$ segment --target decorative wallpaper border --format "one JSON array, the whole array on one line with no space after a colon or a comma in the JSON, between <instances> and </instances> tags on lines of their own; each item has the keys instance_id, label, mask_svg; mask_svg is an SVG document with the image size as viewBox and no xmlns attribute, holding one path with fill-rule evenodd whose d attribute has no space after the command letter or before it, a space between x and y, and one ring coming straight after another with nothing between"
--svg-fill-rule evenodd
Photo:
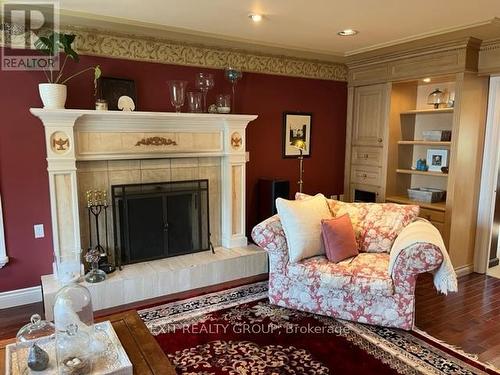
<instances>
[{"instance_id":1,"label":"decorative wallpaper border","mask_svg":"<svg viewBox=\"0 0 500 375\"><path fill-rule=\"evenodd\" d=\"M184 43L168 40L121 34L107 33L101 31L67 27L63 30L77 35L75 46L79 53L89 55L180 65L199 66L221 69L231 65L236 66L247 72L251 72L319 79L342 81L347 81L347 67L343 63L338 63L267 54L259 54L241 50L220 48Z\"/></svg>"}]
</instances>

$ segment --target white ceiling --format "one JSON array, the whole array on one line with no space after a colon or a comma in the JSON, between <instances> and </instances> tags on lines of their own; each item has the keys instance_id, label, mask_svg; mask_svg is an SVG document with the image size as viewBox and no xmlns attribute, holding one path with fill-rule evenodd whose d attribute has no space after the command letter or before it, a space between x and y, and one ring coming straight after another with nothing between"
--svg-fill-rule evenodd
<instances>
[{"instance_id":1,"label":"white ceiling","mask_svg":"<svg viewBox=\"0 0 500 375\"><path fill-rule=\"evenodd\" d=\"M179 31L197 34L202 33L213 37L332 55L347 55L399 42L437 34L490 20L500 15L500 0L343 0L154 0L61 0L61 8L66 10L94 14L96 18L113 17L120 21L129 20L139 25L160 26ZM340 37L335 32L346 28L352 28L361 31L356 37ZM252 12L262 13L265 17L263 21L257 24L250 21L246 15Z\"/></svg>"}]
</instances>

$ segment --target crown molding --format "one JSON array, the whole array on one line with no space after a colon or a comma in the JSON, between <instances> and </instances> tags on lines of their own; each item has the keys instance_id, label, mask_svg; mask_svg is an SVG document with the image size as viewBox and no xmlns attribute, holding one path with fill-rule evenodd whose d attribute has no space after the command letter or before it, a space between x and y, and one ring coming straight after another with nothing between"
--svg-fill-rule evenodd
<instances>
[{"instance_id":1,"label":"crown molding","mask_svg":"<svg viewBox=\"0 0 500 375\"><path fill-rule=\"evenodd\" d=\"M500 38L497 38L489 40L483 42L480 49L479 55L478 72L483 75L496 74L500 74Z\"/></svg>"},{"instance_id":2,"label":"crown molding","mask_svg":"<svg viewBox=\"0 0 500 375\"><path fill-rule=\"evenodd\" d=\"M430 44L418 47L413 47L410 45L401 45L401 49L398 50L391 53L386 53L382 55L353 55L347 58L346 64L350 70L351 69L362 66L366 66L374 64L386 63L403 59L416 57L434 54L439 52L464 50L468 48L479 50L481 46L481 40L471 37L467 37L443 42Z\"/></svg>"},{"instance_id":3,"label":"crown molding","mask_svg":"<svg viewBox=\"0 0 500 375\"><path fill-rule=\"evenodd\" d=\"M182 42L170 39L108 31L78 26L63 25L60 31L77 35L74 48L79 54L111 58L188 66L197 66L218 69L223 69L229 66L236 66L245 72L249 72L297 77L341 81L347 81L347 68L345 64L338 62L303 58L280 54L261 53L235 48L226 48L196 43ZM5 47L2 34L0 46ZM9 27L2 23L3 28Z\"/></svg>"},{"instance_id":4,"label":"crown molding","mask_svg":"<svg viewBox=\"0 0 500 375\"><path fill-rule=\"evenodd\" d=\"M236 49L227 49L196 44L176 42L172 40L109 32L105 33L99 30L94 30L76 27L62 28L64 32L73 33L78 36L75 42L75 46L78 52L85 55L99 56L177 65L200 66L211 68L222 69L232 65L237 66L245 72L250 72L310 78L341 81L347 81L347 68L344 64L315 60L304 59L281 55L262 54Z\"/></svg>"}]
</instances>

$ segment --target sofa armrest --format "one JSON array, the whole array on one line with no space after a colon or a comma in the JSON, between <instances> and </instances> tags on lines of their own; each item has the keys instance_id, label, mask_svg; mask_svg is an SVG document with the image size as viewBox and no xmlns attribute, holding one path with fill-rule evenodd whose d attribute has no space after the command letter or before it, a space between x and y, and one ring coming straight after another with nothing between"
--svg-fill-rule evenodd
<instances>
[{"instance_id":1,"label":"sofa armrest","mask_svg":"<svg viewBox=\"0 0 500 375\"><path fill-rule=\"evenodd\" d=\"M289 260L288 255L288 248L285 235L278 214L271 217L258 224L252 229L251 236L255 243L260 247L267 251L269 255L270 267L270 272L275 272L284 273Z\"/></svg>"},{"instance_id":2,"label":"sofa armrest","mask_svg":"<svg viewBox=\"0 0 500 375\"><path fill-rule=\"evenodd\" d=\"M442 238L438 230L430 223L426 221L419 221L411 224L404 228L395 241L391 249L389 267L389 273L393 279L396 292L403 293L413 293L415 286L416 278L418 274L436 270L440 266L443 261L443 256L442 251L446 251L444 245Z\"/></svg>"}]
</instances>

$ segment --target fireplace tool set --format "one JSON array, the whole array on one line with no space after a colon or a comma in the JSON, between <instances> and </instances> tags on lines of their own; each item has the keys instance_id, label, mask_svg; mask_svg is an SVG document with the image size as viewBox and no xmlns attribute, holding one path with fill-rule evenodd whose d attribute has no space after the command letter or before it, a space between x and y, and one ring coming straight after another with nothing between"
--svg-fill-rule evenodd
<instances>
[{"instance_id":1,"label":"fireplace tool set","mask_svg":"<svg viewBox=\"0 0 500 375\"><path fill-rule=\"evenodd\" d=\"M90 190L86 192L86 197L88 213L89 239L89 247L84 259L91 265L91 270L85 275L85 280L93 283L103 281L106 275L115 271L115 266L109 262L109 256L107 252L109 248L108 237L108 221L107 212L108 206L107 195L107 191L103 190ZM100 223L102 215L104 218L104 224L105 248L101 244ZM95 246L92 234L92 221L94 222L95 232Z\"/></svg>"}]
</instances>

